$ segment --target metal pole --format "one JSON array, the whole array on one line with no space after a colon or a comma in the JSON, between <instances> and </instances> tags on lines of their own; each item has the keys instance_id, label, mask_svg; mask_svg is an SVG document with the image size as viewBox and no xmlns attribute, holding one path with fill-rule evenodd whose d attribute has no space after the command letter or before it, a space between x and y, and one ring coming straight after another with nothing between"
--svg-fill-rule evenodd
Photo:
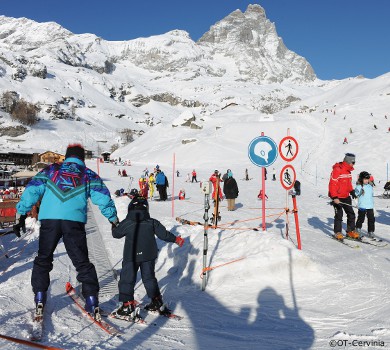
<instances>
[{"instance_id":1,"label":"metal pole","mask_svg":"<svg viewBox=\"0 0 390 350\"><path fill-rule=\"evenodd\" d=\"M204 218L204 237L203 256L203 260L202 287L202 291L204 291L206 287L207 277L206 266L207 268L207 261L208 241L208 231L209 223L208 225L209 220L208 211L210 208L209 198L209 194L205 194L205 199L204 206L205 210L203 218Z\"/></svg>"},{"instance_id":2,"label":"metal pole","mask_svg":"<svg viewBox=\"0 0 390 350\"><path fill-rule=\"evenodd\" d=\"M298 249L301 250L301 244L300 229L299 225L298 212L296 199L296 195L293 194L292 196L293 204L293 209L295 221L296 231L298 245Z\"/></svg>"},{"instance_id":3,"label":"metal pole","mask_svg":"<svg viewBox=\"0 0 390 350\"><path fill-rule=\"evenodd\" d=\"M265 194L266 196L265 189L265 167L262 167L262 230L265 231L266 231L265 213Z\"/></svg>"},{"instance_id":4,"label":"metal pole","mask_svg":"<svg viewBox=\"0 0 390 350\"><path fill-rule=\"evenodd\" d=\"M174 197L175 197L174 193L175 193L174 189L175 179L175 153L173 153L173 166L172 183L172 191L171 195L172 211L172 219L174 216Z\"/></svg>"}]
</instances>

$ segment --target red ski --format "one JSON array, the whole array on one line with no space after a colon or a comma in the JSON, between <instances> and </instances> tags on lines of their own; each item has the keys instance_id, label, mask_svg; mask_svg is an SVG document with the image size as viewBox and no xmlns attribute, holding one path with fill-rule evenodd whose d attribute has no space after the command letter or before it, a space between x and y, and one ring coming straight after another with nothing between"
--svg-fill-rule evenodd
<instances>
[{"instance_id":1,"label":"red ski","mask_svg":"<svg viewBox=\"0 0 390 350\"><path fill-rule=\"evenodd\" d=\"M87 312L83 306L82 307L83 302L80 296L78 295L73 287L70 282L66 282L66 292L68 295L75 303L81 310L84 314L88 316L93 322L94 323L110 335L117 336L121 335L121 332L106 322L102 320L100 321L96 320L91 314Z\"/></svg>"},{"instance_id":2,"label":"red ski","mask_svg":"<svg viewBox=\"0 0 390 350\"><path fill-rule=\"evenodd\" d=\"M173 314L171 310L166 307L168 306L165 305L163 310L162 311L158 310L147 310L149 309L145 308L145 305L140 305L140 309L149 313L162 316L168 318L178 320L178 321L183 319L183 316L178 316L180 315Z\"/></svg>"}]
</instances>

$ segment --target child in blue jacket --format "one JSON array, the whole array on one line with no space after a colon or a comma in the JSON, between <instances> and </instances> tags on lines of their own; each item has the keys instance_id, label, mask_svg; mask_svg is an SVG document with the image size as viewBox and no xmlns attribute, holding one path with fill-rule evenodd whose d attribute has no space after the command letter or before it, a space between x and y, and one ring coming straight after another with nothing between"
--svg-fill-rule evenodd
<instances>
[{"instance_id":1,"label":"child in blue jacket","mask_svg":"<svg viewBox=\"0 0 390 350\"><path fill-rule=\"evenodd\" d=\"M358 216L356 224L356 228L358 232L360 232L366 216L368 220L368 238L374 238L375 224L374 210L373 185L370 181L370 174L366 171L364 171L359 174L359 176L355 190L356 195L358 198Z\"/></svg>"}]
</instances>

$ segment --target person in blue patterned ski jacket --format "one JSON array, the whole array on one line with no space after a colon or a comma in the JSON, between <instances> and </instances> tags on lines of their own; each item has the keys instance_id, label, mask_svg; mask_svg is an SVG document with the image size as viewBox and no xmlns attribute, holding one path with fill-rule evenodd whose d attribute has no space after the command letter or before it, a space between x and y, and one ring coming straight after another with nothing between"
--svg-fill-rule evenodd
<instances>
[{"instance_id":1,"label":"person in blue patterned ski jacket","mask_svg":"<svg viewBox=\"0 0 390 350\"><path fill-rule=\"evenodd\" d=\"M93 313L96 317L100 317L98 303L99 285L96 270L93 264L89 261L85 227L87 220L87 208L88 198L91 198L93 204L98 205L101 212L113 225L119 224L116 208L108 189L97 174L85 166L85 150L80 144L68 145L64 163L55 163L47 167L37 174L28 184L17 206L17 210L20 215L19 223L15 226L15 230L25 229L25 223L26 215L37 201L41 201L39 213L39 219L41 223L38 254L34 261L31 280L37 309L37 313L42 312L46 300L46 296L50 283L50 278L49 274L53 267L53 254L61 236L68 254L77 271L77 280L82 283L82 293L86 301L86 308L88 312Z\"/></svg>"}]
</instances>

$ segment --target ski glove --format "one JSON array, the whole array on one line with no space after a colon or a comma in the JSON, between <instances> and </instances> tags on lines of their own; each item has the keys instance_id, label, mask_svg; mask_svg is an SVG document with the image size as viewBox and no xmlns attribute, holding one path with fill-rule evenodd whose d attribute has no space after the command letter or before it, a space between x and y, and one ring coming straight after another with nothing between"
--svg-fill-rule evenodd
<instances>
[{"instance_id":1,"label":"ski glove","mask_svg":"<svg viewBox=\"0 0 390 350\"><path fill-rule=\"evenodd\" d=\"M179 247L182 247L184 243L184 240L180 235L176 237L175 242Z\"/></svg>"},{"instance_id":2,"label":"ski glove","mask_svg":"<svg viewBox=\"0 0 390 350\"><path fill-rule=\"evenodd\" d=\"M23 233L27 232L26 231L25 220L26 222L27 215L25 214L22 215L16 214L16 225L13 226L13 230L17 237L20 237L21 235L20 231L22 228Z\"/></svg>"},{"instance_id":3,"label":"ski glove","mask_svg":"<svg viewBox=\"0 0 390 350\"><path fill-rule=\"evenodd\" d=\"M112 228L116 228L119 224L119 220L117 217L114 219L115 220L111 222L110 220L110 222L112 226Z\"/></svg>"},{"instance_id":4,"label":"ski glove","mask_svg":"<svg viewBox=\"0 0 390 350\"><path fill-rule=\"evenodd\" d=\"M350 192L350 196L354 199L358 198L357 197L356 192L355 194L355 190L353 190Z\"/></svg>"}]
</instances>

